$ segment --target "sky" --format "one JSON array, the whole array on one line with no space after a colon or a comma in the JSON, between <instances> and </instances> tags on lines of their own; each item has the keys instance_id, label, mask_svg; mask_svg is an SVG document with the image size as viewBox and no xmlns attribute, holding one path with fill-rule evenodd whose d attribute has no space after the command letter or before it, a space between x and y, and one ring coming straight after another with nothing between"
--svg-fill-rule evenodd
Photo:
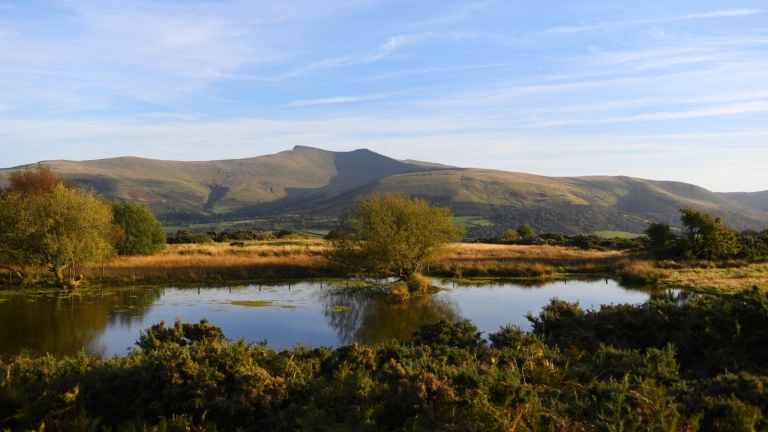
<instances>
[{"instance_id":1,"label":"sky","mask_svg":"<svg viewBox=\"0 0 768 432\"><path fill-rule=\"evenodd\" d=\"M638 1L390 0L151 0L0 0L0 168L56 159L84 160L129 156L174 160L207 160L242 158L274 153L303 145L338 151L366 148L391 157L554 176L619 175L693 183L715 191L768 191L768 3L763 1L655 0Z\"/></svg>"}]
</instances>

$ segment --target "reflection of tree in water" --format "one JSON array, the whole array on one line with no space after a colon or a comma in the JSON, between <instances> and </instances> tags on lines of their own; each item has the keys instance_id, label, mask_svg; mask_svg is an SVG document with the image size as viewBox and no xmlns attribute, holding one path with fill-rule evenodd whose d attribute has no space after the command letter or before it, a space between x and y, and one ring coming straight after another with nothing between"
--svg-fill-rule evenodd
<instances>
[{"instance_id":1,"label":"reflection of tree in water","mask_svg":"<svg viewBox=\"0 0 768 432\"><path fill-rule=\"evenodd\" d=\"M389 295L368 291L325 290L317 293L326 310L325 314L331 328L335 330L342 345L354 342L365 344L372 344L394 339L400 340L407 339L423 324L436 321L443 318L453 320L460 317L460 310L457 302L445 296L437 295L426 295L414 297L405 302L395 302ZM329 309L336 306L346 306L350 309L334 312Z\"/></svg>"},{"instance_id":2,"label":"reflection of tree in water","mask_svg":"<svg viewBox=\"0 0 768 432\"><path fill-rule=\"evenodd\" d=\"M162 295L159 289L123 289L117 290L111 289L104 292L103 297L99 290L87 290L77 291L72 295L62 292L43 291L39 295L34 292L5 292L0 299L0 356L7 358L27 349L36 354L71 355L84 348L94 354L105 355L105 346L96 346L96 342L108 324L118 322L127 324L142 319L150 307Z\"/></svg>"},{"instance_id":3,"label":"reflection of tree in water","mask_svg":"<svg viewBox=\"0 0 768 432\"><path fill-rule=\"evenodd\" d=\"M627 291L632 291L643 292L649 294L649 300L668 300L676 303L680 303L692 300L697 296L694 292L687 291L680 289L674 289L649 285L625 284L619 284L620 287Z\"/></svg>"},{"instance_id":4,"label":"reflection of tree in water","mask_svg":"<svg viewBox=\"0 0 768 432\"><path fill-rule=\"evenodd\" d=\"M540 288L548 286L554 283L561 282L567 285L569 283L580 283L584 282L591 283L597 283L613 281L613 279L603 276L580 275L576 277L571 277L564 279L545 278L523 279L516 278L511 280L499 279L492 279L486 280L481 278L473 279L452 280L448 279L438 280L438 285L444 287L506 287L513 286L526 289Z\"/></svg>"}]
</instances>

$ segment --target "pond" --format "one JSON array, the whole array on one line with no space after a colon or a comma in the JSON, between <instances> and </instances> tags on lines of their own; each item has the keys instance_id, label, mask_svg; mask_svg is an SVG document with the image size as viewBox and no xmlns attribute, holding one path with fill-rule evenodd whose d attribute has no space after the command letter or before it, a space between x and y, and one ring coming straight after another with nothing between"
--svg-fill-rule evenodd
<instances>
[{"instance_id":1,"label":"pond","mask_svg":"<svg viewBox=\"0 0 768 432\"><path fill-rule=\"evenodd\" d=\"M529 324L524 315L529 311L535 314L554 297L569 301L579 301L583 308L599 308L600 304L643 303L653 296L678 296L678 291L653 292L623 287L611 279L595 280L565 280L535 283L460 284L436 281L444 289L434 294L415 296L401 304L376 289L347 289L343 284L334 286L313 281L276 285L253 285L233 287L197 288L155 287L81 291L73 294L48 292L41 294L19 291L0 292L0 356L5 359L26 349L35 354L71 355L84 348L90 353L107 356L128 354L144 329L165 319L171 326L177 316L185 322L197 322L204 318L221 327L230 339L240 336L251 342L267 341L268 346L277 349L288 348L298 344L330 346L355 342L367 344L409 337L421 324L441 319L468 318L486 334L510 323L529 329Z\"/></svg>"}]
</instances>

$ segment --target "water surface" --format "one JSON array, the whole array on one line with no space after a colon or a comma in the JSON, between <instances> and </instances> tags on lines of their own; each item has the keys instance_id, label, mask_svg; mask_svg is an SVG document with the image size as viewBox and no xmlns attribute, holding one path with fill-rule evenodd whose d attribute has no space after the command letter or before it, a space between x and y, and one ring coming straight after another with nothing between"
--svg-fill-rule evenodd
<instances>
[{"instance_id":1,"label":"water surface","mask_svg":"<svg viewBox=\"0 0 768 432\"><path fill-rule=\"evenodd\" d=\"M355 342L367 344L409 337L421 324L441 319L468 318L485 333L494 332L507 323L529 328L529 323L524 316L529 311L535 314L554 297L570 301L579 301L583 308L598 308L602 303L644 303L653 295L676 295L668 292L657 293L621 287L614 280L587 281L568 280L526 285L521 284L461 285L437 282L444 290L434 294L417 296L404 303L394 302L391 297L373 290L346 289L342 286L330 287L317 281L277 285L251 285L238 287L125 289L37 295L28 292L8 291L0 293L0 356L7 358L26 349L36 354L70 355L84 348L91 353L107 356L128 353L144 329L163 320L171 324L177 316L186 322L196 322L204 318L221 327L229 338L243 337L250 342L267 341L269 347L280 349L300 344L331 346ZM231 304L238 301L271 301L269 306L256 307Z\"/></svg>"}]
</instances>

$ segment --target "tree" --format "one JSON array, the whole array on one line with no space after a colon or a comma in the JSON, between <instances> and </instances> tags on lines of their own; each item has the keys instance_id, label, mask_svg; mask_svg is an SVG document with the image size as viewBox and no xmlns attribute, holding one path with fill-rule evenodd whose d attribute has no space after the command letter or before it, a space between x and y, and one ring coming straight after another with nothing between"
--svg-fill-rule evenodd
<instances>
[{"instance_id":1,"label":"tree","mask_svg":"<svg viewBox=\"0 0 768 432\"><path fill-rule=\"evenodd\" d=\"M448 244L460 240L466 231L463 226L454 224L450 209L446 207L430 207L427 201L419 198L411 198L400 193L390 194L385 195L373 194L364 199L360 198L349 208L342 213L338 229L340 233L331 243L327 256L332 261L343 267L367 274L393 275L405 280L422 271L425 265L445 251Z\"/></svg>"},{"instance_id":2,"label":"tree","mask_svg":"<svg viewBox=\"0 0 768 432\"><path fill-rule=\"evenodd\" d=\"M509 241L517 239L519 236L517 230L513 229L508 229L502 234L501 239L503 241Z\"/></svg>"},{"instance_id":3,"label":"tree","mask_svg":"<svg viewBox=\"0 0 768 432\"><path fill-rule=\"evenodd\" d=\"M10 173L10 184L9 191L18 192L25 195L32 195L44 193L51 193L56 185L62 184L67 188L72 189L76 188L76 183L70 179L58 176L53 173L50 167L37 163L34 170L28 167L22 170L17 170Z\"/></svg>"},{"instance_id":4,"label":"tree","mask_svg":"<svg viewBox=\"0 0 768 432\"><path fill-rule=\"evenodd\" d=\"M167 237L163 228L146 205L139 204L129 201L121 204L117 201L112 201L111 207L115 225L123 231L124 235L117 243L116 247L119 255L151 255L161 252L165 247Z\"/></svg>"},{"instance_id":5,"label":"tree","mask_svg":"<svg viewBox=\"0 0 768 432\"><path fill-rule=\"evenodd\" d=\"M523 223L516 229L517 233L520 237L530 237L535 235L535 232L531 225L527 224L528 223Z\"/></svg>"},{"instance_id":6,"label":"tree","mask_svg":"<svg viewBox=\"0 0 768 432\"><path fill-rule=\"evenodd\" d=\"M688 207L679 208L681 215L681 222L684 226L685 236L685 246L686 254L691 258L718 259L735 254L739 251L739 245L735 232L723 224L721 217L715 218L711 215L696 211Z\"/></svg>"},{"instance_id":7,"label":"tree","mask_svg":"<svg viewBox=\"0 0 768 432\"><path fill-rule=\"evenodd\" d=\"M0 264L15 272L21 277L28 277L28 269L43 268L53 273L58 283L63 282L62 270L71 265L86 265L106 261L114 255L114 241L117 230L113 224L110 206L94 196L93 192L85 189L68 189L60 182L48 192L36 190L22 192L11 187L0 200Z\"/></svg>"},{"instance_id":8,"label":"tree","mask_svg":"<svg viewBox=\"0 0 768 432\"><path fill-rule=\"evenodd\" d=\"M754 260L762 260L768 258L768 246L762 238L755 236L743 235L738 237L739 247L739 257Z\"/></svg>"},{"instance_id":9,"label":"tree","mask_svg":"<svg viewBox=\"0 0 768 432\"><path fill-rule=\"evenodd\" d=\"M669 224L663 223L657 223L653 221L648 221L648 227L645 231L645 233L648 238L648 247L651 253L658 259L672 258L676 252L679 253L677 236L675 234L672 230Z\"/></svg>"}]
</instances>

